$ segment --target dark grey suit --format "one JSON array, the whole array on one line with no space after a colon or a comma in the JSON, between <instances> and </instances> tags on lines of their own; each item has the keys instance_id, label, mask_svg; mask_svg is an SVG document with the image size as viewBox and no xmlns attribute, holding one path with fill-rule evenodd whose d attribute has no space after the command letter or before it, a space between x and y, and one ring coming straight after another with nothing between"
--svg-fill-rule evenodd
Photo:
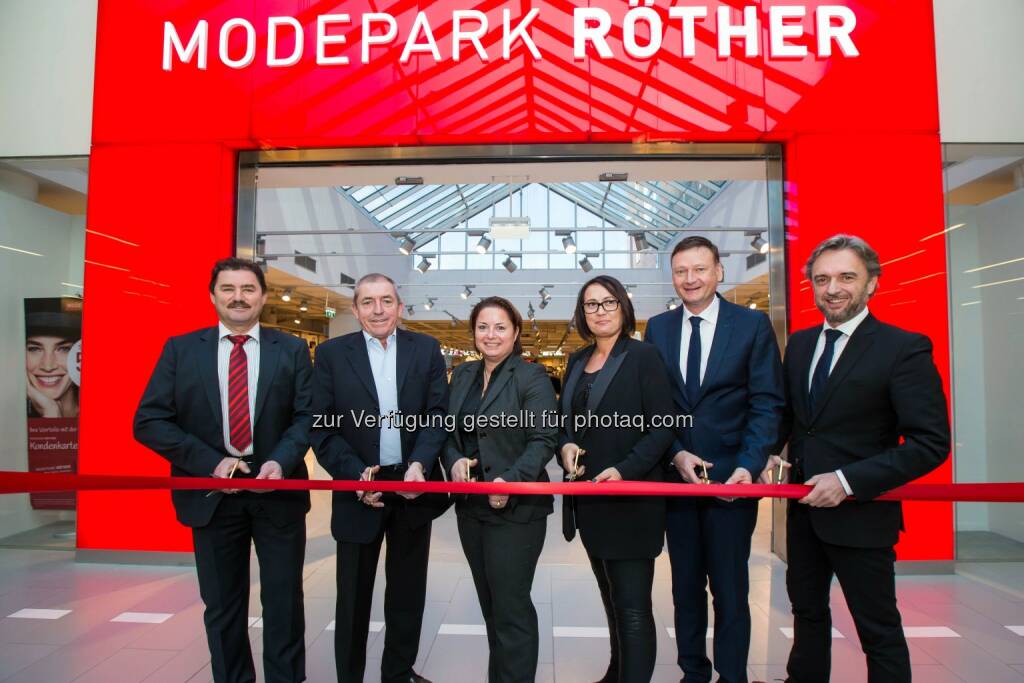
<instances>
[{"instance_id":1,"label":"dark grey suit","mask_svg":"<svg viewBox=\"0 0 1024 683\"><path fill-rule=\"evenodd\" d=\"M533 682L536 672L539 642L536 612L529 593L546 532L546 518L553 510L552 496L510 496L508 504L498 510L490 507L484 495L466 497L456 503L460 538L471 570L486 625L490 652L488 678L492 683ZM479 480L492 481L497 478L512 482L549 481L544 468L552 456L557 437L556 402L553 388L543 368L514 354L495 370L481 397L481 361L464 363L453 372L449 413L461 422L449 438L443 458L447 471L461 458L476 455L479 461L474 473ZM494 427L490 421L480 428L464 429L466 419L472 417L506 419ZM515 418L520 423L513 427L509 418Z\"/></svg>"}]
</instances>

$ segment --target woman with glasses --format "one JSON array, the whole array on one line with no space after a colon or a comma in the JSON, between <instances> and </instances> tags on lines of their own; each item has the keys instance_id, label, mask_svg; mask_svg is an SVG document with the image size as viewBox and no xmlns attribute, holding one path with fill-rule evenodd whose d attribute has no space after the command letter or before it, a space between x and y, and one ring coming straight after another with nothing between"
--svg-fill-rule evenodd
<instances>
[{"instance_id":1,"label":"woman with glasses","mask_svg":"<svg viewBox=\"0 0 1024 683\"><path fill-rule=\"evenodd\" d=\"M474 306L469 317L474 346L483 360L463 363L452 372L449 414L456 416L456 430L450 435L443 461L453 481L524 482L549 481L544 468L553 455L557 437L557 411L554 391L543 367L521 358L521 316L508 300L489 296ZM487 631L489 650L488 681L495 683L534 682L537 667L539 643L537 616L530 594L537 563L546 536L546 518L554 509L551 495L469 495L456 502L459 536L471 570Z\"/></svg>"},{"instance_id":2,"label":"woman with glasses","mask_svg":"<svg viewBox=\"0 0 1024 683\"><path fill-rule=\"evenodd\" d=\"M660 420L675 414L666 370L656 347L630 338L635 329L635 313L624 286L614 278L603 274L585 283L578 296L574 319L579 335L590 344L570 356L560 405L563 421L559 436L560 460L568 479L589 479L614 491L614 485L599 483L623 480L661 481L664 457L673 439L672 428L660 426ZM665 505L662 497L609 495L564 498L563 532L568 541L579 531L599 587L609 626L611 653L609 666L601 682L647 683L653 675L656 653L656 636L651 599L655 558L661 553L665 528Z\"/></svg>"}]
</instances>

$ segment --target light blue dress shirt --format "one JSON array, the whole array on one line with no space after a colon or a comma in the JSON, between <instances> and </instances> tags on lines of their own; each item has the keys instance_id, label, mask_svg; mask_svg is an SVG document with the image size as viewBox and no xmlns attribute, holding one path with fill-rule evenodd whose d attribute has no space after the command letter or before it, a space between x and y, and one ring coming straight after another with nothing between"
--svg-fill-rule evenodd
<instances>
[{"instance_id":1,"label":"light blue dress shirt","mask_svg":"<svg viewBox=\"0 0 1024 683\"><path fill-rule=\"evenodd\" d=\"M370 365L376 389L381 416L395 415L395 420L382 420L381 424L379 461L380 465L392 465L402 463L401 432L397 425L398 403L397 368L397 336L395 331L387 338L387 348L376 338L364 331Z\"/></svg>"}]
</instances>

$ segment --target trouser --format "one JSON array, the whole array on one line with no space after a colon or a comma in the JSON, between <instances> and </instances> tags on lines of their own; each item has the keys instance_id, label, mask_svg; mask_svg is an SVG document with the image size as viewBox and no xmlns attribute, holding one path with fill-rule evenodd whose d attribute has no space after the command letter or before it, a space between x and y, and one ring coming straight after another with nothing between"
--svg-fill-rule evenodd
<instances>
[{"instance_id":1,"label":"trouser","mask_svg":"<svg viewBox=\"0 0 1024 683\"><path fill-rule=\"evenodd\" d=\"M212 676L217 683L250 683L256 680L248 632L250 581L250 548L254 543L260 570L261 599L263 614L263 657L265 680L269 682L296 682L305 680L304 611L302 573L306 534L304 517L283 523L267 515L258 494L244 492L224 496L208 525L193 529L196 565L201 597L205 605L204 620L211 656Z\"/></svg>"},{"instance_id":2,"label":"trouser","mask_svg":"<svg viewBox=\"0 0 1024 683\"><path fill-rule=\"evenodd\" d=\"M610 663L601 683L649 683L653 674L656 660L656 631L653 617L651 597L654 573L654 560L646 558L602 560L590 556L591 566L597 580L608 623L610 642Z\"/></svg>"},{"instance_id":3,"label":"trouser","mask_svg":"<svg viewBox=\"0 0 1024 683\"><path fill-rule=\"evenodd\" d=\"M751 629L748 567L752 538L757 516L757 500L739 500L729 503L715 499L670 497L667 503L666 535L671 564L677 660L687 683L708 683L712 676L712 663L707 654L706 636L708 623L707 586L711 590L715 618L713 640L714 667L722 683L747 683L747 666Z\"/></svg>"},{"instance_id":4,"label":"trouser","mask_svg":"<svg viewBox=\"0 0 1024 683\"><path fill-rule=\"evenodd\" d=\"M460 540L470 567L486 627L489 648L488 683L533 683L536 674L539 643L537 614L530 595L536 568L546 535L546 519L542 518L526 523L482 521L471 515L458 515Z\"/></svg>"},{"instance_id":5,"label":"trouser","mask_svg":"<svg viewBox=\"0 0 1024 683\"><path fill-rule=\"evenodd\" d=\"M853 619L867 662L869 683L909 683L911 679L910 658L896 601L894 564L895 552L892 547L872 548L852 548L825 543L814 533L807 506L791 503L787 518L787 544L788 562L786 580L794 618L794 639L787 666L788 683L823 683L830 679L831 636L830 589L833 574L837 577Z\"/></svg>"},{"instance_id":6,"label":"trouser","mask_svg":"<svg viewBox=\"0 0 1024 683\"><path fill-rule=\"evenodd\" d=\"M362 683L366 661L366 649L375 576L382 543L387 540L385 564L385 640L381 669L381 683L406 680L411 676L418 651L426 592L431 523L411 529L405 518L407 510L402 498L388 502L384 509L385 518L380 536L369 544L339 542L337 556L337 586L335 650L338 683Z\"/></svg>"}]
</instances>

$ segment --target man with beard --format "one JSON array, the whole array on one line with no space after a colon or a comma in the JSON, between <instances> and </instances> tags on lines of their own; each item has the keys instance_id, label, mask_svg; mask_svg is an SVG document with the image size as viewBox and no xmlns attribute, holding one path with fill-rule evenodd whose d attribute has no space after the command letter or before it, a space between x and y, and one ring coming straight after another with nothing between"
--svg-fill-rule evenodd
<instances>
[{"instance_id":1,"label":"man with beard","mask_svg":"<svg viewBox=\"0 0 1024 683\"><path fill-rule=\"evenodd\" d=\"M134 423L134 437L170 462L172 476L273 479L308 479L304 460L311 422L310 357L305 341L258 324L268 294L261 267L251 261L230 257L216 262L208 286L220 324L168 339L138 407ZM305 658L302 572L306 538L305 517L311 504L308 491L245 491L241 488L214 491L176 490L171 495L179 522L192 528L196 565L215 682L250 683L256 680L249 639L250 547L254 544L259 563L263 624L264 680L291 683L305 680Z\"/></svg>"},{"instance_id":2,"label":"man with beard","mask_svg":"<svg viewBox=\"0 0 1024 683\"><path fill-rule=\"evenodd\" d=\"M881 322L870 314L866 302L876 292L881 269L877 253L861 238L838 234L824 241L812 252L805 269L825 324L792 334L783 359L788 401L778 451L788 441L788 464L773 456L761 480L767 482L769 472L781 464L795 480L814 487L806 497L789 503L787 519L787 587L794 617L794 639L787 667L789 683L829 681L831 635L830 586L833 575L838 578L866 655L869 683L902 683L911 681L911 666L895 594L894 547L903 524L900 502L872 502L882 493L916 479L939 466L949 454L950 432L946 400L928 337ZM853 495L857 502L842 502Z\"/></svg>"}]
</instances>

